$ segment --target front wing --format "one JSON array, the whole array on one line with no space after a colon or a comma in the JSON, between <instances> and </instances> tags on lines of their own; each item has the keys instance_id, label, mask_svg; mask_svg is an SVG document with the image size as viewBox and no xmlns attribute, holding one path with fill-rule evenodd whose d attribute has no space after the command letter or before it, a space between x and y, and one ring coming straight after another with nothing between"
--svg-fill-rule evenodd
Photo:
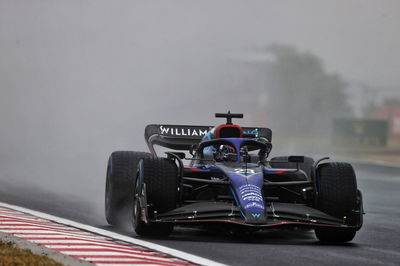
<instances>
[{"instance_id":1,"label":"front wing","mask_svg":"<svg viewBox=\"0 0 400 266\"><path fill-rule=\"evenodd\" d=\"M226 223L249 227L255 227L259 229L280 226L291 226L320 227L352 228L358 230L362 225L362 206L359 212L359 219L356 221L346 221L346 218L340 219L329 215L321 211L303 204L285 203L269 203L267 206L267 216L265 220L261 222L257 222L257 217L250 222L244 220L238 207L229 203L219 202L199 202L189 204L159 215L150 220L152 222L181 224L198 224L221 223Z\"/></svg>"}]
</instances>

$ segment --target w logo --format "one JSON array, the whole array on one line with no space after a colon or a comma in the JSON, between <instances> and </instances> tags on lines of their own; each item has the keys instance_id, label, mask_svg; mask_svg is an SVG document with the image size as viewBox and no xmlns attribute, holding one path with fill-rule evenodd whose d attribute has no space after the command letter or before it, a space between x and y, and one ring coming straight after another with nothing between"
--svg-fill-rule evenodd
<instances>
[{"instance_id":1,"label":"w logo","mask_svg":"<svg viewBox=\"0 0 400 266\"><path fill-rule=\"evenodd\" d=\"M260 216L260 214L258 213L252 213L252 216L255 218L259 218Z\"/></svg>"}]
</instances>

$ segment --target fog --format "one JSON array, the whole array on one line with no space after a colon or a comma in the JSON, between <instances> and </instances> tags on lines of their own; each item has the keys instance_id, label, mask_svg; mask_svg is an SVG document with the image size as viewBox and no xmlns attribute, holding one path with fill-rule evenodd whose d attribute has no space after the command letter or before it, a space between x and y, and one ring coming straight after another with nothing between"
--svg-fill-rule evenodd
<instances>
[{"instance_id":1,"label":"fog","mask_svg":"<svg viewBox=\"0 0 400 266\"><path fill-rule=\"evenodd\" d=\"M108 1L0 0L0 179L4 201L12 194L25 200L49 202L59 198L64 208L73 208L81 203L96 219L102 217L106 161L113 150L146 150L143 134L145 125L152 123L192 124L207 125L219 123L212 114L229 110L245 113L244 125L275 126L280 130L286 130L285 113L268 117L268 106L309 105L307 97L293 100L288 93L274 99L267 70L275 60L266 50L272 44L292 47L302 54L310 53L319 59L327 75L337 75L345 83L360 82L384 89L397 87L400 82L398 52L400 45L398 30L400 19L400 3L395 1L256 1ZM279 92L281 82L273 87ZM351 98L345 102L352 105ZM33 194L36 199L28 199Z\"/></svg>"}]
</instances>

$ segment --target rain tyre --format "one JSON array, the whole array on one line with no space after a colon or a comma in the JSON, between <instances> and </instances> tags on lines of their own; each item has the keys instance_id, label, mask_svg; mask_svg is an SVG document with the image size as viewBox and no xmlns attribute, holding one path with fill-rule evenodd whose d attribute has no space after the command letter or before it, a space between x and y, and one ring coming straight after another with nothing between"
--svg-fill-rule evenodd
<instances>
[{"instance_id":1,"label":"rain tyre","mask_svg":"<svg viewBox=\"0 0 400 266\"><path fill-rule=\"evenodd\" d=\"M148 237L159 237L168 236L173 230L173 223L156 223L148 221L147 224L142 218L142 207L139 199L145 192L148 213L149 217L154 219L157 215L176 208L178 197L178 174L177 167L174 161L166 158L158 158L157 157L144 159L139 163L138 170L138 177L136 183L134 197L134 201L132 213L132 220L135 231L138 235Z\"/></svg>"},{"instance_id":2,"label":"rain tyre","mask_svg":"<svg viewBox=\"0 0 400 266\"><path fill-rule=\"evenodd\" d=\"M346 224L351 224L355 216L354 211L357 205L357 185L355 173L353 167L347 163L326 163L319 165L317 171L318 185L319 189L318 196L318 208L322 211L339 219L343 219ZM354 237L356 233L356 229L328 228L316 228L315 231L317 237L320 241L325 242L342 243L351 241Z\"/></svg>"},{"instance_id":3,"label":"rain tyre","mask_svg":"<svg viewBox=\"0 0 400 266\"><path fill-rule=\"evenodd\" d=\"M111 154L108 161L106 180L105 199L105 213L107 222L111 225L119 226L127 220L129 224L129 205L132 202L134 185L136 180L137 165L141 159L152 157L151 153L130 151L116 151Z\"/></svg>"}]
</instances>

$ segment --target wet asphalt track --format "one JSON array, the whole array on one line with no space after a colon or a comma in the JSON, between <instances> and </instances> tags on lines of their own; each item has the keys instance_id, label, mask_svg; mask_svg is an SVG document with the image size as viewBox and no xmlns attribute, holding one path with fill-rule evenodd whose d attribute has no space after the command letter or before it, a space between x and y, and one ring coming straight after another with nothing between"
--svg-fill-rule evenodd
<instances>
[{"instance_id":1,"label":"wet asphalt track","mask_svg":"<svg viewBox=\"0 0 400 266\"><path fill-rule=\"evenodd\" d=\"M270 232L258 233L248 236L227 237L223 234L191 229L178 229L170 238L150 241L231 265L400 265L400 168L383 167L364 164L355 164L359 188L363 191L365 212L363 228L358 233L352 243L343 245L321 245L314 237L313 232ZM0 187L0 201L26 207L111 230L116 230L111 227L106 226L101 211L102 205L93 206L93 202L87 200L83 201L77 197L65 197L35 189L6 184ZM100 197L92 199L97 202ZM125 232L125 234L134 235L133 233Z\"/></svg>"}]
</instances>

